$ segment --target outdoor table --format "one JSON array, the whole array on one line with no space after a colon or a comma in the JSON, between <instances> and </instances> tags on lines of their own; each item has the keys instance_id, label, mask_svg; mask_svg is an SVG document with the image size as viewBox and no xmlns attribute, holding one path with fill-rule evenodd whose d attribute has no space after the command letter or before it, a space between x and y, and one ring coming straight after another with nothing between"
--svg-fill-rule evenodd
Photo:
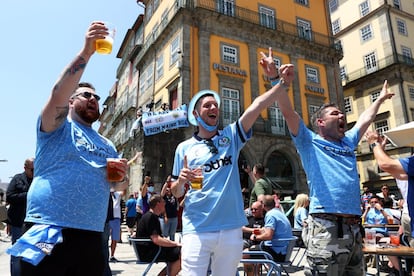
<instances>
[{"instance_id":1,"label":"outdoor table","mask_svg":"<svg viewBox=\"0 0 414 276\"><path fill-rule=\"evenodd\" d=\"M400 224L363 224L362 226L365 228L383 228L394 229L398 229L400 226Z\"/></svg>"},{"instance_id":2,"label":"outdoor table","mask_svg":"<svg viewBox=\"0 0 414 276\"><path fill-rule=\"evenodd\" d=\"M402 268L401 258L405 257L412 258L414 257L414 248L409 247L401 245L397 246L389 244L378 244L374 247L363 247L363 252L366 254L371 254L375 255L376 261L377 275L380 275L379 264L379 256L381 255L392 256L397 256L398 258L399 263L400 267L399 275L403 276L404 275L403 266Z\"/></svg>"}]
</instances>

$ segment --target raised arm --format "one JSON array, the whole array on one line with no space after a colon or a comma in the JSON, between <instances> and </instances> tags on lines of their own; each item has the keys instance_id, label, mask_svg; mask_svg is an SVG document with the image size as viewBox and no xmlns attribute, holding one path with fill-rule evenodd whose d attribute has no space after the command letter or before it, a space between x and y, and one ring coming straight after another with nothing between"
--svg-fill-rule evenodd
<instances>
[{"instance_id":1,"label":"raised arm","mask_svg":"<svg viewBox=\"0 0 414 276\"><path fill-rule=\"evenodd\" d=\"M375 118L380 106L386 99L389 99L395 94L389 90L387 80L385 80L382 89L378 98L378 99L373 102L360 116L357 121L355 125L355 127L359 128L360 132L360 139L362 136L366 131L369 126Z\"/></svg>"},{"instance_id":2,"label":"raised arm","mask_svg":"<svg viewBox=\"0 0 414 276\"><path fill-rule=\"evenodd\" d=\"M95 40L104 38L108 33L106 28L103 22L92 22L86 33L84 45L80 52L77 55L65 68L53 87L51 94L42 111L41 118L41 130L47 132L51 132L60 126L65 119L68 113L68 100L77 87L88 61L95 51Z\"/></svg>"},{"instance_id":3,"label":"raised arm","mask_svg":"<svg viewBox=\"0 0 414 276\"><path fill-rule=\"evenodd\" d=\"M400 178L406 174L399 160L394 159L388 156L384 149L387 140L382 138L377 132L368 131L365 133L365 137L368 143L373 146L372 150L377 161L378 165L382 170L387 172L397 178Z\"/></svg>"},{"instance_id":4,"label":"raised arm","mask_svg":"<svg viewBox=\"0 0 414 276\"><path fill-rule=\"evenodd\" d=\"M289 86L294 77L293 65L289 64L287 65L283 65L277 70L273 57L271 48L269 48L269 53L267 57L263 52L261 52L262 58L260 63L264 71L270 80L279 78L279 76L285 83L286 81ZM300 120L301 119L299 115L293 108L291 103L286 89L285 89L276 94L276 100L281 111L285 119L290 132L296 136L298 132ZM285 78L284 74L288 75Z\"/></svg>"},{"instance_id":5,"label":"raised arm","mask_svg":"<svg viewBox=\"0 0 414 276\"><path fill-rule=\"evenodd\" d=\"M262 111L272 105L276 100L278 94L286 94L286 91L289 87L294 78L294 74L293 72L294 68L292 64L286 64L280 67L279 74L277 74L276 66L272 65L267 66L267 70L271 70L274 74L273 76L279 76L280 78L280 82L272 87L272 88L263 94L257 97L248 108L244 112L240 119L241 124L246 132L250 130L256 120ZM260 63L263 67L263 57ZM270 55L271 53L271 47L270 49ZM260 54L264 55L263 53Z\"/></svg>"}]
</instances>

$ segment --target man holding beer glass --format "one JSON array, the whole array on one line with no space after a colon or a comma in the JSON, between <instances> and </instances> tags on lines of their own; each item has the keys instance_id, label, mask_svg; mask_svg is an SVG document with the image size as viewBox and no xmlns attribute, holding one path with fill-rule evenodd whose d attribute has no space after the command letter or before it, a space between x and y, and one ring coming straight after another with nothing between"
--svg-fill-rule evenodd
<instances>
[{"instance_id":1,"label":"man holding beer glass","mask_svg":"<svg viewBox=\"0 0 414 276\"><path fill-rule=\"evenodd\" d=\"M293 79L293 65L282 65L281 76L285 78L285 84L276 85L270 90L257 97L236 122L228 125L222 130L218 130L220 110L220 96L212 90L203 90L196 94L190 102L188 110L188 121L199 128L190 139L179 144L176 150L172 176L174 180L171 187L173 194L178 198L184 195L184 184L190 181L191 187L186 196L184 206L183 221L182 274L187 276L198 275L206 275L210 261L212 275L235 275L238 264L242 256L243 242L241 227L247 223L240 184L239 170L237 162L240 150L252 136L252 127L261 112L274 103L277 94L285 91L284 85L290 84ZM202 166L203 184L196 187L192 184L197 175L197 169L190 169Z\"/></svg>"},{"instance_id":2,"label":"man holding beer glass","mask_svg":"<svg viewBox=\"0 0 414 276\"><path fill-rule=\"evenodd\" d=\"M112 142L102 136L93 129L92 124L100 117L99 102L100 97L96 94L93 86L87 83L79 83L89 59L95 52L96 40L102 39L109 33L103 22L92 22L86 33L83 47L73 60L64 70L54 86L50 96L42 110L37 123L37 144L35 164L36 174L27 196L27 214L25 220L25 233L17 243L19 248L9 248L9 253L23 257L22 262L22 275L102 275L105 263L102 247L102 234L105 223L110 187L120 191L128 186L126 159L119 159L109 167L119 175L119 182L110 182L107 177L107 158L119 156ZM26 248L31 250L32 255L28 256Z\"/></svg>"}]
</instances>

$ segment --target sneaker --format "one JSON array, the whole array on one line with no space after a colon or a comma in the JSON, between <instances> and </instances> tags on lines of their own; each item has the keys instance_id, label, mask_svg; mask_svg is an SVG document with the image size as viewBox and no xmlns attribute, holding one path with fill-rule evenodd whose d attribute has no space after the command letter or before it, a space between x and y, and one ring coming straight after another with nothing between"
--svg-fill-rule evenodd
<instances>
[{"instance_id":1,"label":"sneaker","mask_svg":"<svg viewBox=\"0 0 414 276\"><path fill-rule=\"evenodd\" d=\"M118 262L118 260L113 256L111 256L110 259L111 262Z\"/></svg>"}]
</instances>

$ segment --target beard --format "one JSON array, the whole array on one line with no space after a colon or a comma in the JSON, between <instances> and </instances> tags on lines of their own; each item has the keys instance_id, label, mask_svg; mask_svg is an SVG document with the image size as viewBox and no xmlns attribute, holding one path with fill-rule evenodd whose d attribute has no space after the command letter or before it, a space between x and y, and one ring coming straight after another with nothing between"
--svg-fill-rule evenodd
<instances>
[{"instance_id":1,"label":"beard","mask_svg":"<svg viewBox=\"0 0 414 276\"><path fill-rule=\"evenodd\" d=\"M95 109L87 108L78 105L78 106L75 107L75 111L82 120L89 124L91 124L98 120L100 116L100 114L99 109Z\"/></svg>"}]
</instances>

